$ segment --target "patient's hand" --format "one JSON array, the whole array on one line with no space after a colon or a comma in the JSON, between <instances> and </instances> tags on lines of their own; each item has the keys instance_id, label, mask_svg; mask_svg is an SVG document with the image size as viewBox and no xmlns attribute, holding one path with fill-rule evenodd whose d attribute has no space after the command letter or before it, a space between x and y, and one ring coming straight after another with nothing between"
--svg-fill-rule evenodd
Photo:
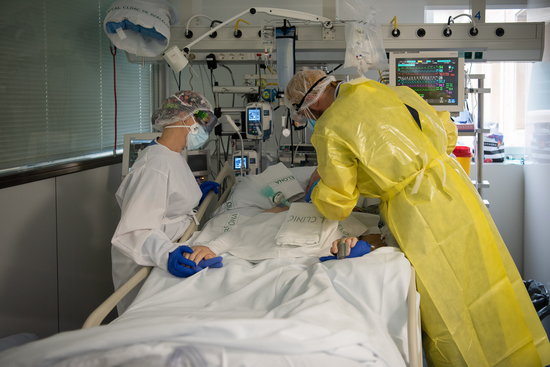
<instances>
[{"instance_id":1,"label":"patient's hand","mask_svg":"<svg viewBox=\"0 0 550 367\"><path fill-rule=\"evenodd\" d=\"M279 213L285 211L286 211L290 208L288 206L284 206L280 207L278 206L276 206L266 210L263 212L272 213Z\"/></svg>"},{"instance_id":2,"label":"patient's hand","mask_svg":"<svg viewBox=\"0 0 550 367\"><path fill-rule=\"evenodd\" d=\"M317 170L318 169L315 169L310 176L310 178L308 182L308 184L305 191L306 193L309 192L310 189L313 184L320 179L320 176Z\"/></svg>"},{"instance_id":3,"label":"patient's hand","mask_svg":"<svg viewBox=\"0 0 550 367\"><path fill-rule=\"evenodd\" d=\"M358 241L358 237L345 237L340 239L333 241L332 245L331 250L330 250L332 254L337 254L338 252L338 245L341 241L345 241L347 245L347 251L346 256L349 256L351 249L355 246Z\"/></svg>"},{"instance_id":4,"label":"patient's hand","mask_svg":"<svg viewBox=\"0 0 550 367\"><path fill-rule=\"evenodd\" d=\"M216 255L209 247L203 246L194 246L196 247L192 247L193 251L193 253L186 253L185 252L184 257L196 263L197 264L203 259L207 260L212 258L216 256Z\"/></svg>"}]
</instances>

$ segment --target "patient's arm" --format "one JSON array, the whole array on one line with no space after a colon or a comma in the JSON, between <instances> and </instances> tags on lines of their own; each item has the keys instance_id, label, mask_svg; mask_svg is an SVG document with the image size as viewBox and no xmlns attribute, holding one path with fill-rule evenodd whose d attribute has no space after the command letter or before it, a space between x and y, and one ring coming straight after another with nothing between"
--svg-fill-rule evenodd
<instances>
[{"instance_id":1,"label":"patient's arm","mask_svg":"<svg viewBox=\"0 0 550 367\"><path fill-rule=\"evenodd\" d=\"M373 246L373 250L379 247L386 246L386 243L383 236L380 234L366 234L360 236L359 239L367 242Z\"/></svg>"},{"instance_id":2,"label":"patient's arm","mask_svg":"<svg viewBox=\"0 0 550 367\"><path fill-rule=\"evenodd\" d=\"M264 210L264 212L269 213L279 213L285 211L286 211L290 208L288 206L284 206L280 207L279 206L275 206L270 209Z\"/></svg>"},{"instance_id":3,"label":"patient's arm","mask_svg":"<svg viewBox=\"0 0 550 367\"><path fill-rule=\"evenodd\" d=\"M209 247L205 246L194 246L193 248L192 246L193 252L194 253L185 253L184 256L188 259L195 262L197 264L203 259L207 260L212 258L216 256L216 255Z\"/></svg>"},{"instance_id":4,"label":"patient's arm","mask_svg":"<svg viewBox=\"0 0 550 367\"><path fill-rule=\"evenodd\" d=\"M332 254L338 254L338 243L344 240L347 244L348 253L345 255L348 256L350 252L350 249L354 247L359 240L365 241L370 244L373 250L386 245L383 236L380 234L366 234L358 237L360 238L354 237L344 237L340 239L333 241L332 246L330 250Z\"/></svg>"},{"instance_id":5,"label":"patient's arm","mask_svg":"<svg viewBox=\"0 0 550 367\"><path fill-rule=\"evenodd\" d=\"M306 193L309 192L310 187L318 180L320 179L320 176L317 170L318 169L315 169L310 176L310 180L309 178L308 184L305 191Z\"/></svg>"}]
</instances>

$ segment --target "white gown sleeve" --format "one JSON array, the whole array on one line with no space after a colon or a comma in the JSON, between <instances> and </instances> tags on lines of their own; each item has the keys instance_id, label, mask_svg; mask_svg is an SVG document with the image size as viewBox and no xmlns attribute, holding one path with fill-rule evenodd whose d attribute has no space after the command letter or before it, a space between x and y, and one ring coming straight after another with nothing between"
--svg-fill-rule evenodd
<instances>
[{"instance_id":1,"label":"white gown sleeve","mask_svg":"<svg viewBox=\"0 0 550 367\"><path fill-rule=\"evenodd\" d=\"M120 251L138 264L144 266L156 266L166 270L167 266L168 253L178 246L162 230L162 221L167 205L167 175L155 169L147 168L134 173L126 185L119 200L121 207L121 218L112 240L113 246L117 247Z\"/></svg>"}]
</instances>

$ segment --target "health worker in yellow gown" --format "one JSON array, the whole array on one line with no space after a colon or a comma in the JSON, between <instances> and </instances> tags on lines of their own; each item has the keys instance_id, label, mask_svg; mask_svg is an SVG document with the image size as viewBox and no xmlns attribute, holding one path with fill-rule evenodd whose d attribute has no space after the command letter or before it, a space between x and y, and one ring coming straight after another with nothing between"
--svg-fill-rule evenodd
<instances>
[{"instance_id":1,"label":"health worker in yellow gown","mask_svg":"<svg viewBox=\"0 0 550 367\"><path fill-rule=\"evenodd\" d=\"M456 143L456 129L447 112L437 112L409 87L390 87L365 78L338 84L333 77L317 69L298 72L288 83L285 93L285 102L294 119L315 126L311 139L317 153L319 181L312 193L312 202L325 217L334 220L342 220L350 214L360 195L380 199L381 214L404 252L416 270L421 313L424 351L431 366L545 366L550 363L550 344L516 267L484 203L459 163L449 156Z\"/></svg>"}]
</instances>

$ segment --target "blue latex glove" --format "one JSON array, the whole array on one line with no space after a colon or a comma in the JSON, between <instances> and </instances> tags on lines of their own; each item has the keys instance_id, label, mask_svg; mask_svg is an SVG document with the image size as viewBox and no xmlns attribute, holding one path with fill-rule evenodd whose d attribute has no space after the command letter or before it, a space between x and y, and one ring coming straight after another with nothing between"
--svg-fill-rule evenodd
<instances>
[{"instance_id":1,"label":"blue latex glove","mask_svg":"<svg viewBox=\"0 0 550 367\"><path fill-rule=\"evenodd\" d=\"M196 263L184 257L184 253L192 253L193 251L190 247L183 245L173 251L169 253L167 268L170 274L179 277L188 277L198 272L195 269L197 265Z\"/></svg>"},{"instance_id":2,"label":"blue latex glove","mask_svg":"<svg viewBox=\"0 0 550 367\"><path fill-rule=\"evenodd\" d=\"M200 184L200 188L202 193L202 196L199 202L199 206L201 204L203 200L204 200L210 191L214 191L216 194L219 193L220 185L219 183L212 181L206 181Z\"/></svg>"},{"instance_id":3,"label":"blue latex glove","mask_svg":"<svg viewBox=\"0 0 550 367\"><path fill-rule=\"evenodd\" d=\"M304 198L304 201L309 203L310 201L311 203L311 195L313 190L318 183L319 181L319 179L313 183L306 194Z\"/></svg>"},{"instance_id":4,"label":"blue latex glove","mask_svg":"<svg viewBox=\"0 0 550 367\"><path fill-rule=\"evenodd\" d=\"M358 257L362 256L371 252L371 246L368 242L360 240L356 244L352 249L351 247L350 254L345 258L351 258ZM321 262L323 262L329 260L335 260L337 259L336 255L332 255L334 256L329 256L321 257L319 258Z\"/></svg>"},{"instance_id":5,"label":"blue latex glove","mask_svg":"<svg viewBox=\"0 0 550 367\"><path fill-rule=\"evenodd\" d=\"M190 247L183 245L172 252L169 255L167 267L168 271L173 275L179 277L188 277L202 270L207 267L216 268L223 268L222 257L216 257L206 260L201 260L198 264L184 257L184 253L192 253L193 251Z\"/></svg>"},{"instance_id":6,"label":"blue latex glove","mask_svg":"<svg viewBox=\"0 0 550 367\"><path fill-rule=\"evenodd\" d=\"M215 268L219 268L223 267L222 259L223 258L219 256L206 260L204 259L200 261L196 267L197 271L199 271L207 267Z\"/></svg>"}]
</instances>

